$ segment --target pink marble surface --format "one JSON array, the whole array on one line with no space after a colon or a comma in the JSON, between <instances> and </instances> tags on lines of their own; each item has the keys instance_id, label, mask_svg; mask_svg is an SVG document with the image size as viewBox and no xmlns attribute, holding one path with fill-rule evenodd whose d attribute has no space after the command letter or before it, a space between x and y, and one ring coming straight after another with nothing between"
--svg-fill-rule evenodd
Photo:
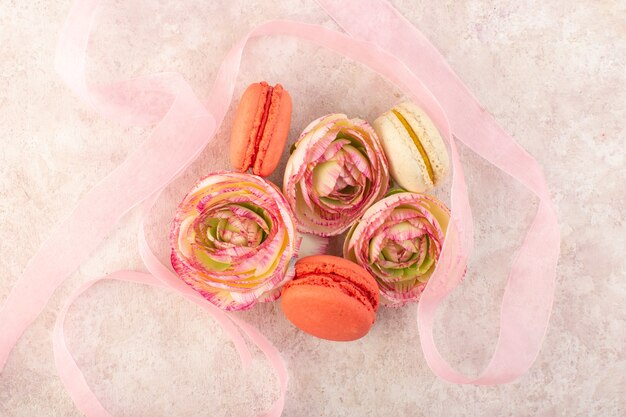
<instances>
[{"instance_id":1,"label":"pink marble surface","mask_svg":"<svg viewBox=\"0 0 626 417\"><path fill-rule=\"evenodd\" d=\"M382 310L370 335L354 343L342 344L320 341L295 330L283 317L278 304L263 305L240 315L260 328L282 350L291 378L284 416L624 416L624 397L626 387L624 250L626 193L624 170L626 79L626 5L616 1L525 0L433 1L393 1L400 11L430 37L483 104L544 167L561 219L562 242L555 307L543 350L529 373L510 385L491 387L455 386L435 378L422 359L414 318L416 307ZM6 0L0 3L0 225L0 301L4 298L50 228L67 213L81 195L117 165L147 135L148 129L124 128L104 120L80 103L62 84L52 69L56 35L72 1ZM253 416L267 407L278 394L275 379L260 354L249 372L241 374L234 350L218 326L194 306L167 292L129 284L105 283L91 290L70 312L67 330L76 359L102 403L114 416ZM90 78L96 80L124 78L161 70L175 70L185 75L200 96L207 94L221 59L233 42L253 25L273 17L303 19L336 27L313 1L253 2L105 1L90 49ZM469 374L477 374L487 361L497 335L498 301L503 289L507 264L529 221L534 203L516 184L462 148L477 222L477 250L468 279L441 309L437 339L446 358ZM372 119L401 98L401 93L361 66L294 39L274 38L254 41L246 50L236 95L250 82L265 79L287 85L295 101L290 142L309 121L332 110ZM44 313L24 335L0 377L0 417L79 416L55 372L51 344L52 326L64 299L85 280L120 269L142 269L135 243L138 212L131 212L103 244L55 294ZM218 136L194 165L166 190L149 222L153 245L166 257L168 224L176 204L197 177L212 170L228 168L224 153L233 109ZM280 173L270 178L280 184ZM520 192L527 200L515 201Z\"/></svg>"}]
</instances>

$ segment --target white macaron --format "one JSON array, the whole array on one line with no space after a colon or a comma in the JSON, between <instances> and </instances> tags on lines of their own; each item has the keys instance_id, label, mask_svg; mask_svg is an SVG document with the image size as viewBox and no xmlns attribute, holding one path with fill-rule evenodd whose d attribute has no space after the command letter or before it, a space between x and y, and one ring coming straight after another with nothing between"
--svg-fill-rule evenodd
<instances>
[{"instance_id":1,"label":"white macaron","mask_svg":"<svg viewBox=\"0 0 626 417\"><path fill-rule=\"evenodd\" d=\"M391 176L400 187L413 192L424 192L434 187L447 177L450 163L447 150L443 140L438 130L432 121L422 109L413 103L405 102L396 106L376 119L373 124L374 129L379 137L389 162Z\"/></svg>"}]
</instances>

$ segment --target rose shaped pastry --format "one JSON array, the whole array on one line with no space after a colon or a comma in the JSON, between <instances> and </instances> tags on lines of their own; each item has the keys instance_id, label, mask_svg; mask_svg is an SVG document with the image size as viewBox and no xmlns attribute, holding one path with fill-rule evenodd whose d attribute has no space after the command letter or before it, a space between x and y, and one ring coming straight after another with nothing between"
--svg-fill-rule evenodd
<instances>
[{"instance_id":1,"label":"rose shaped pastry","mask_svg":"<svg viewBox=\"0 0 626 417\"><path fill-rule=\"evenodd\" d=\"M289 280L288 268L296 251L296 234L295 225L289 206L277 187L258 176L241 173L216 173L208 176L197 182L178 207L171 230L170 241L172 250L171 261L174 269L181 279L215 305L226 310L239 310L251 308L257 301L272 301L280 295L281 286Z\"/></svg>"},{"instance_id":2,"label":"rose shaped pastry","mask_svg":"<svg viewBox=\"0 0 626 417\"><path fill-rule=\"evenodd\" d=\"M295 144L295 148L289 159L285 170L283 187L285 195L296 217L299 231L326 237L340 234L362 215L367 208L386 193L389 182L388 163L376 133L366 121L359 119L349 119L343 114L330 114L314 121L307 126Z\"/></svg>"},{"instance_id":3,"label":"rose shaped pastry","mask_svg":"<svg viewBox=\"0 0 626 417\"><path fill-rule=\"evenodd\" d=\"M371 273L377 281L385 304L393 306L402 306L408 302L418 300L429 278L433 272L440 254L449 220L450 213L448 208L433 196L415 193L399 192L383 199L369 208L365 213L362 219L351 228L344 243L344 256L358 263Z\"/></svg>"}]
</instances>

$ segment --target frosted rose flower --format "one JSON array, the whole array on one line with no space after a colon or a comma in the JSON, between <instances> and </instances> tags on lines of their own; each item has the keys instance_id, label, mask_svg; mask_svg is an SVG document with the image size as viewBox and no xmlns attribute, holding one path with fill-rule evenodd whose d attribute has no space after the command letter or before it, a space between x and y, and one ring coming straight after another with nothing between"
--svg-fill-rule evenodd
<instances>
[{"instance_id":1,"label":"frosted rose flower","mask_svg":"<svg viewBox=\"0 0 626 417\"><path fill-rule=\"evenodd\" d=\"M216 173L208 176L197 182L178 207L171 230L170 241L172 250L171 261L176 273L189 285L218 307L227 310L239 310L251 308L258 301L272 301L280 295L280 287L291 278L287 271L296 251L296 230L291 211L285 199L276 186L255 175L240 173Z\"/></svg>"},{"instance_id":2,"label":"frosted rose flower","mask_svg":"<svg viewBox=\"0 0 626 417\"><path fill-rule=\"evenodd\" d=\"M360 264L376 278L387 305L400 306L408 302L418 300L437 263L442 248L450 214L449 209L441 202L433 196L415 193L399 192L383 199L369 208L359 222L355 224L349 232L344 243L344 256Z\"/></svg>"},{"instance_id":3,"label":"frosted rose flower","mask_svg":"<svg viewBox=\"0 0 626 417\"><path fill-rule=\"evenodd\" d=\"M388 163L379 140L371 126L366 121L359 119L349 119L344 114L331 114L313 121L300 136L289 159L285 170L283 188L286 197L295 215L299 231L326 237L340 234L362 215L367 208L387 192L389 181Z\"/></svg>"}]
</instances>

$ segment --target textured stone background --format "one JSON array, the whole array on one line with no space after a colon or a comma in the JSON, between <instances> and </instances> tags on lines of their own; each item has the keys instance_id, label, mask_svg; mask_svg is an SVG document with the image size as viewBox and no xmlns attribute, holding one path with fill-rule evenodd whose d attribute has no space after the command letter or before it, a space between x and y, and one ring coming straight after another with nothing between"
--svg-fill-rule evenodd
<instances>
[{"instance_id":1,"label":"textured stone background","mask_svg":"<svg viewBox=\"0 0 626 417\"><path fill-rule=\"evenodd\" d=\"M299 333L283 318L278 304L263 305L240 315L262 330L282 350L291 378L284 416L619 416L625 414L625 228L624 124L626 96L626 3L608 0L557 0L401 1L393 3L436 44L486 108L544 167L561 219L562 242L555 306L546 342L534 367L515 383L493 387L455 386L435 378L422 359L415 323L416 306L380 312L376 326L366 338L348 345L324 342ZM0 300L4 299L27 262L51 228L93 184L113 169L149 133L147 129L123 128L92 113L64 87L52 69L56 35L72 1L2 0L0 6ZM104 283L94 288L71 309L67 327L70 345L92 388L114 416L252 416L265 409L278 394L275 378L260 355L249 373L241 374L234 350L219 327L198 308L165 291L119 283ZM311 0L273 2L135 1L105 1L90 48L90 80L118 79L166 69L182 72L201 97L209 91L217 67L231 44L255 24L276 17L310 20L334 29L335 25ZM477 223L477 252L468 278L440 311L437 336L443 355L465 372L475 375L485 366L497 336L498 307L508 262L531 218L534 201L517 185L463 148ZM236 93L237 97L249 82L264 79L285 84L295 98L291 142L308 121L324 113L339 111L372 119L402 97L400 93L373 73L332 53L292 39L272 38L252 42L246 51ZM61 286L42 315L24 335L0 377L0 417L79 416L55 372L51 343L53 321L67 295L85 280L121 269L142 269L134 240L139 216L136 211L128 215L88 261ZM166 190L149 222L153 245L166 258L168 222L178 201L198 175L229 167L224 157L232 108L223 129L194 165Z\"/></svg>"}]
</instances>

